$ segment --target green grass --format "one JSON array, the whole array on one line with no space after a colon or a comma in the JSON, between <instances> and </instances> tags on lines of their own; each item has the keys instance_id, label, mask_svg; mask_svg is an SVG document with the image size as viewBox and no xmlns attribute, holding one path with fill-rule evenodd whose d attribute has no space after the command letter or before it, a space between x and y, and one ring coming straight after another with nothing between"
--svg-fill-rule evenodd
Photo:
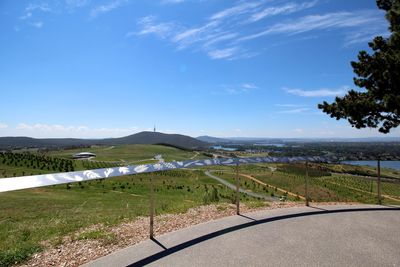
<instances>
[{"instance_id":1,"label":"green grass","mask_svg":"<svg viewBox=\"0 0 400 267\"><path fill-rule=\"evenodd\" d=\"M137 164L142 164L141 160L152 159L156 155L161 154L165 161L180 160L186 160L194 156L196 152L186 151L171 147L159 145L138 145L121 145L112 147L108 146L104 146L89 148L77 149L54 151L48 153L48 155L57 157L70 158L73 154L81 152L88 151L96 154L96 158L93 160L100 161L123 162L134 163L138 161L141 162ZM197 158L205 158L201 153Z\"/></svg>"},{"instance_id":2,"label":"green grass","mask_svg":"<svg viewBox=\"0 0 400 267\"><path fill-rule=\"evenodd\" d=\"M80 229L96 224L113 225L126 220L131 220L139 216L148 216L150 176L153 178L155 188L156 206L156 214L185 212L189 208L204 204L204 195L214 187L217 188L220 202L231 203L235 193L204 175L202 171L175 170L173 171L129 176L70 184L70 189L67 189L67 185L61 185L29 190L0 193L0 252L0 261L7 262L2 264L7 266L11 262L20 262L24 260L33 252L40 248L43 241L49 240L56 244L60 237L69 235ZM94 238L101 233L92 233L80 238ZM254 201L253 198L243 197L243 200Z\"/></svg>"},{"instance_id":3,"label":"green grass","mask_svg":"<svg viewBox=\"0 0 400 267\"><path fill-rule=\"evenodd\" d=\"M244 177L240 176L239 177L239 181L240 187L246 190L264 195L269 196L281 197L285 194L284 193L276 190L272 187L262 185ZM232 171L227 173L228 172L219 171L213 172L213 174L231 183L232 184L236 185L236 180L235 175L232 169ZM289 196L289 200L294 200L294 198L290 197Z\"/></svg>"},{"instance_id":4,"label":"green grass","mask_svg":"<svg viewBox=\"0 0 400 267\"><path fill-rule=\"evenodd\" d=\"M43 243L57 245L63 237L69 235L79 239L97 239L106 242L114 242L115 237L100 229L75 235L78 230L94 225L113 225L142 216L148 216L150 179L154 180L156 201L156 214L185 212L189 208L209 203L217 199L221 203L235 203L235 193L205 175L202 170L175 170L144 174L47 187L37 189L0 193L0 266L6 266L25 261L32 254L44 248ZM376 182L353 175L335 174L329 175L331 171L339 172L341 167L336 165L310 164L309 190L312 201L348 201L366 203L376 203ZM74 170L115 166L112 162L121 162L132 164L141 164L149 162L154 155L161 154L166 161L179 160L186 160L194 156L196 152L189 152L170 147L150 145L128 145L113 147L98 147L91 149L81 149L49 152L47 156L69 158L72 154L83 151L89 151L97 154L96 162L84 161L74 161ZM275 190L276 187L304 196L304 187L305 173L304 164L289 165L285 164L249 164L240 166L240 172L251 175L273 187L264 187L241 176L241 186L252 191L269 195L280 196L281 192ZM0 176L15 176L55 172L46 168L41 169L22 162L18 163L0 160ZM400 198L400 184L382 182L382 194ZM241 201L252 207L265 205L262 201L241 194ZM215 174L235 184L234 175L216 171ZM344 171L373 171L365 167L353 167L346 165ZM234 172L234 168L227 166L212 166L211 169L222 171ZM396 176L396 171L383 169L384 174L391 177ZM386 198L384 204L396 204L400 203ZM205 158L201 153L195 158ZM273 173L270 167L277 168Z\"/></svg>"}]
</instances>

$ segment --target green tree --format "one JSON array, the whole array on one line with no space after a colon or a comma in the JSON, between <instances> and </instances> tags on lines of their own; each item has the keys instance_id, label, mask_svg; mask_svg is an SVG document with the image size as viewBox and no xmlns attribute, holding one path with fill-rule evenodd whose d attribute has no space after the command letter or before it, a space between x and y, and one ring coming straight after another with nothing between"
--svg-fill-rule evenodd
<instances>
[{"instance_id":1,"label":"green tree","mask_svg":"<svg viewBox=\"0 0 400 267\"><path fill-rule=\"evenodd\" d=\"M355 85L366 90L359 91L351 90L343 97L336 97L335 101L330 104L325 101L317 106L333 118L340 119L347 119L350 124L358 129L367 127L378 128L381 133L388 133L392 129L400 125L400 0L377 0L377 6L386 12L386 18L390 23L389 29L391 33L390 38L384 38L380 36L376 37L368 44L372 51L371 55L364 51L360 51L358 55L358 62L351 62L354 71L357 76L354 80Z\"/></svg>"}]
</instances>

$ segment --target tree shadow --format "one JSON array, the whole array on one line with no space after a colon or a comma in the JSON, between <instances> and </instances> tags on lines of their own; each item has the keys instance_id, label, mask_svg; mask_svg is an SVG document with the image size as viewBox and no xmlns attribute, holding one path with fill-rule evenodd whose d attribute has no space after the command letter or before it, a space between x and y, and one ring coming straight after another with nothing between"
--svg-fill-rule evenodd
<instances>
[{"instance_id":1,"label":"tree shadow","mask_svg":"<svg viewBox=\"0 0 400 267\"><path fill-rule=\"evenodd\" d=\"M182 243L168 249L164 246L158 241L153 238L152 240L162 247L164 250L155 254L133 263L127 266L131 267L142 266L149 264L169 255L177 252L205 241L236 231L250 227L266 223L283 220L289 219L309 216L326 214L343 213L351 212L374 211L388 211L399 210L400 212L400 207L385 207L383 208L354 208L335 210L324 210L320 209L317 211L304 212L293 214L283 215L265 219L255 220L249 217L241 215L243 217L251 219L252 221L230 227L207 234Z\"/></svg>"}]
</instances>

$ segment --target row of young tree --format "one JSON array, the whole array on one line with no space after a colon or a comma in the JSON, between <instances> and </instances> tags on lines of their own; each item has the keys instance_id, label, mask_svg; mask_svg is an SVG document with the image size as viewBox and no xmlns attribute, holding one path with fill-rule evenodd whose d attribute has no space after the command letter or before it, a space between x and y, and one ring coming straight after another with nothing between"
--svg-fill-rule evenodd
<instances>
[{"instance_id":1,"label":"row of young tree","mask_svg":"<svg viewBox=\"0 0 400 267\"><path fill-rule=\"evenodd\" d=\"M39 170L50 171L67 172L75 170L74 163L72 160L61 158L51 157L38 154L24 153L0 152L0 162L1 164L13 167L22 167L30 169L35 169Z\"/></svg>"}]
</instances>

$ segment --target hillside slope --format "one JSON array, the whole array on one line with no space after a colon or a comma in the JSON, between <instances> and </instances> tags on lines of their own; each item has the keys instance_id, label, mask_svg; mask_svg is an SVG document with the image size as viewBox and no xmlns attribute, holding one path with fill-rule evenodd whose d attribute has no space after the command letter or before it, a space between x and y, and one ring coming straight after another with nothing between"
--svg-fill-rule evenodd
<instances>
[{"instance_id":1,"label":"hillside slope","mask_svg":"<svg viewBox=\"0 0 400 267\"><path fill-rule=\"evenodd\" d=\"M40 139L28 137L0 137L0 149L33 148L45 148L66 147L77 146L100 145L110 145L133 144L164 144L187 149L201 149L207 147L207 143L188 136L177 134L167 134L156 132L140 132L135 134L119 138L95 139L80 139L68 138Z\"/></svg>"}]
</instances>

